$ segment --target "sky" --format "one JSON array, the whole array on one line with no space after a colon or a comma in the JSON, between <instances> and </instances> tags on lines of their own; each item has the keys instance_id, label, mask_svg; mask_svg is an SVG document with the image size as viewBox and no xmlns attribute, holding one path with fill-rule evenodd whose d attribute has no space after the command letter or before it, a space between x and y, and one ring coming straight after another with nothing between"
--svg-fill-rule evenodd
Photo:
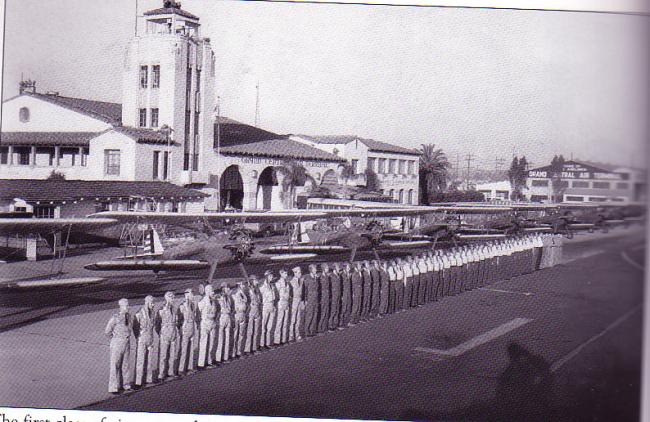
<instances>
[{"instance_id":1,"label":"sky","mask_svg":"<svg viewBox=\"0 0 650 422\"><path fill-rule=\"evenodd\" d=\"M319 135L350 134L415 148L433 142L464 168L468 154L472 155L471 167L494 168L496 158L504 159L507 167L513 155L526 155L535 167L549 163L553 155L644 167L649 133L650 98L648 43L650 33L649 16L567 12L389 6L278 3L200 0L183 0L182 8L200 16L203 36L210 37L217 60L216 94L221 97L221 114L252 125L255 116L256 86L259 82L259 126L277 133ZM6 0L3 100L16 95L20 77L36 79L39 91L53 90L69 96L120 102L122 65L127 42L133 36L136 11L134 0L91 1L83 0ZM139 0L138 14L161 6L162 0Z\"/></svg>"}]
</instances>

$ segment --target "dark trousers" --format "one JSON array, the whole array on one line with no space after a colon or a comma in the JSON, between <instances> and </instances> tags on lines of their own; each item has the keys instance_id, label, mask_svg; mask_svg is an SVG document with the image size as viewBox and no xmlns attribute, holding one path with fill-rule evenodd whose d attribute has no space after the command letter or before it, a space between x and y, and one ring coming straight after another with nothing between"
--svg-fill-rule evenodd
<instances>
[{"instance_id":1,"label":"dark trousers","mask_svg":"<svg viewBox=\"0 0 650 422\"><path fill-rule=\"evenodd\" d=\"M400 311L400 310L404 309L404 294L405 288L404 283L403 281L398 279L395 283L395 305L394 307L396 311Z\"/></svg>"},{"instance_id":2,"label":"dark trousers","mask_svg":"<svg viewBox=\"0 0 650 422\"><path fill-rule=\"evenodd\" d=\"M305 304L305 322L304 320L305 334L307 336L312 336L316 334L318 326L318 302L314 301L307 301Z\"/></svg>"}]
</instances>

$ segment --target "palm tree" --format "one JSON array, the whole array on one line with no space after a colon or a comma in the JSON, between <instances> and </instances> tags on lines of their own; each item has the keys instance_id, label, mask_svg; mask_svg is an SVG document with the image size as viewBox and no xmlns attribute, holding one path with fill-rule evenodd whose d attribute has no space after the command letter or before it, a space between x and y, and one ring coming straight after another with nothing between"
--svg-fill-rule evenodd
<instances>
[{"instance_id":1,"label":"palm tree","mask_svg":"<svg viewBox=\"0 0 650 422\"><path fill-rule=\"evenodd\" d=\"M447 184L449 170L451 167L446 155L440 148L436 148L434 144L422 144L420 152L419 169L421 202L425 204L429 204L429 196L435 193L442 192L445 188Z\"/></svg>"},{"instance_id":2,"label":"palm tree","mask_svg":"<svg viewBox=\"0 0 650 422\"><path fill-rule=\"evenodd\" d=\"M347 183L350 179L356 176L354 169L351 163L347 162L344 163L340 165L341 169L340 171L341 173L340 175L343 180Z\"/></svg>"},{"instance_id":3,"label":"palm tree","mask_svg":"<svg viewBox=\"0 0 650 422\"><path fill-rule=\"evenodd\" d=\"M282 183L282 189L280 196L284 203L286 208L293 208L295 203L296 187L303 186L308 177L306 168L293 159L285 159L281 166L277 167L276 170L284 176Z\"/></svg>"}]
</instances>

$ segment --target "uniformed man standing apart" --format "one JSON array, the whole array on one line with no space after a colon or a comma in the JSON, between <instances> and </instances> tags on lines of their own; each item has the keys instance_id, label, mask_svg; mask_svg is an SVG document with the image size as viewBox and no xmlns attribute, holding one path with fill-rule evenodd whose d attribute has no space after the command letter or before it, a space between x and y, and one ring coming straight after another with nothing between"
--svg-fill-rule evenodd
<instances>
[{"instance_id":1,"label":"uniformed man standing apart","mask_svg":"<svg viewBox=\"0 0 650 422\"><path fill-rule=\"evenodd\" d=\"M262 320L261 302L262 302L261 294L259 290L259 281L256 275L250 275L247 286L247 290L249 305L245 351L246 353L257 352L261 344Z\"/></svg>"},{"instance_id":2,"label":"uniformed man standing apart","mask_svg":"<svg viewBox=\"0 0 650 422\"><path fill-rule=\"evenodd\" d=\"M217 308L214 296L214 290L212 285L207 285L204 291L205 293L198 305L200 316L199 356L198 361L198 367L203 368L207 365L213 365L213 354L216 331L216 322Z\"/></svg>"},{"instance_id":3,"label":"uniformed man standing apart","mask_svg":"<svg viewBox=\"0 0 650 422\"><path fill-rule=\"evenodd\" d=\"M334 330L338 328L340 320L341 299L342 293L342 283L340 271L340 266L337 262L333 264L334 269L330 273L330 290L331 300L329 314L329 329Z\"/></svg>"},{"instance_id":4,"label":"uniformed man standing apart","mask_svg":"<svg viewBox=\"0 0 650 422\"><path fill-rule=\"evenodd\" d=\"M340 321L340 325L343 326L349 324L351 315L352 307L352 289L351 274L352 270L349 263L345 263L342 270L339 274L341 279L342 287L341 304Z\"/></svg>"},{"instance_id":5,"label":"uniformed man standing apart","mask_svg":"<svg viewBox=\"0 0 650 422\"><path fill-rule=\"evenodd\" d=\"M357 262L350 276L351 280L352 288L352 303L351 312L350 323L354 324L358 323L361 317L362 308L363 292L363 285L362 264L359 262Z\"/></svg>"},{"instance_id":6,"label":"uniformed man standing apart","mask_svg":"<svg viewBox=\"0 0 650 422\"><path fill-rule=\"evenodd\" d=\"M274 285L277 292L278 301L277 302L277 319L275 324L274 343L277 344L287 343L289 334L290 310L291 288L287 280L288 274L285 269L280 269L279 274L281 275Z\"/></svg>"},{"instance_id":7,"label":"uniformed man standing apart","mask_svg":"<svg viewBox=\"0 0 650 422\"><path fill-rule=\"evenodd\" d=\"M180 353L179 372L194 371L194 353L197 331L196 323L197 319L197 308L194 302L194 297L191 287L185 290L184 300L179 307L178 315L179 319L181 339Z\"/></svg>"},{"instance_id":8,"label":"uniformed man standing apart","mask_svg":"<svg viewBox=\"0 0 650 422\"><path fill-rule=\"evenodd\" d=\"M380 315L385 315L389 313L390 289L390 278L388 270L388 262L385 260L380 263L376 259L375 264L379 273L380 281L380 290L379 307L378 311Z\"/></svg>"},{"instance_id":9,"label":"uniformed man standing apart","mask_svg":"<svg viewBox=\"0 0 650 422\"><path fill-rule=\"evenodd\" d=\"M260 287L260 292L262 296L262 347L267 348L272 347L275 326L275 322L277 313L276 309L277 299L277 292L274 285L272 283L274 277L272 271L266 270L264 274L264 279L262 284Z\"/></svg>"},{"instance_id":10,"label":"uniformed man standing apart","mask_svg":"<svg viewBox=\"0 0 650 422\"><path fill-rule=\"evenodd\" d=\"M105 329L105 333L110 339L110 360L109 383L108 391L115 394L120 392L121 389L130 390L130 370L129 366L130 346L130 338L132 326L131 318L128 311L129 307L128 299L123 298L118 301L119 308L119 312L111 316Z\"/></svg>"},{"instance_id":11,"label":"uniformed man standing apart","mask_svg":"<svg viewBox=\"0 0 650 422\"><path fill-rule=\"evenodd\" d=\"M319 278L320 292L320 308L318 328L318 332L321 333L328 331L329 327L330 304L331 300L330 295L330 275L329 266L326 262L321 265L321 273Z\"/></svg>"},{"instance_id":12,"label":"uniformed man standing apart","mask_svg":"<svg viewBox=\"0 0 650 422\"><path fill-rule=\"evenodd\" d=\"M219 307L219 320L217 344L215 359L216 362L226 361L230 358L231 350L231 340L233 320L232 311L233 313L233 308L230 295L231 291L230 286L224 285L222 288L217 300Z\"/></svg>"},{"instance_id":13,"label":"uniformed man standing apart","mask_svg":"<svg viewBox=\"0 0 650 422\"><path fill-rule=\"evenodd\" d=\"M157 324L159 337L160 338L158 376L159 380L163 380L166 376L175 377L175 366L177 357L178 339L178 319L177 312L173 304L174 298L174 293L169 291L164 294L165 304L158 312L157 318L158 322Z\"/></svg>"},{"instance_id":14,"label":"uniformed man standing apart","mask_svg":"<svg viewBox=\"0 0 650 422\"><path fill-rule=\"evenodd\" d=\"M319 299L319 283L316 265L312 264L309 267L309 274L305 275L303 280L306 300L305 307L305 336L313 336L317 333L318 325Z\"/></svg>"},{"instance_id":15,"label":"uniformed man standing apart","mask_svg":"<svg viewBox=\"0 0 650 422\"><path fill-rule=\"evenodd\" d=\"M302 334L304 323L304 314L305 302L304 288L301 269L298 265L292 269L293 276L290 281L291 293L291 311L289 333L289 341L299 340L302 338Z\"/></svg>"},{"instance_id":16,"label":"uniformed man standing apart","mask_svg":"<svg viewBox=\"0 0 650 422\"><path fill-rule=\"evenodd\" d=\"M238 283L233 291L231 296L235 313L234 318L233 334L232 339L234 349L233 354L235 356L240 356L245 353L247 334L247 326L248 300L243 283Z\"/></svg>"}]
</instances>

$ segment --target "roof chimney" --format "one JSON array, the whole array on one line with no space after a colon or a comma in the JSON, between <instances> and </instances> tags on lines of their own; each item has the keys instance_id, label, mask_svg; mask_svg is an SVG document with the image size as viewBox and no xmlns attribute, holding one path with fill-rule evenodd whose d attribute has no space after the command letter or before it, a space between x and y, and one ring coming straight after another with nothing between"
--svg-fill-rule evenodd
<instances>
[{"instance_id":1,"label":"roof chimney","mask_svg":"<svg viewBox=\"0 0 650 422\"><path fill-rule=\"evenodd\" d=\"M36 82L30 79L28 80L21 80L19 84L19 94L22 94L26 92L36 93Z\"/></svg>"}]
</instances>

